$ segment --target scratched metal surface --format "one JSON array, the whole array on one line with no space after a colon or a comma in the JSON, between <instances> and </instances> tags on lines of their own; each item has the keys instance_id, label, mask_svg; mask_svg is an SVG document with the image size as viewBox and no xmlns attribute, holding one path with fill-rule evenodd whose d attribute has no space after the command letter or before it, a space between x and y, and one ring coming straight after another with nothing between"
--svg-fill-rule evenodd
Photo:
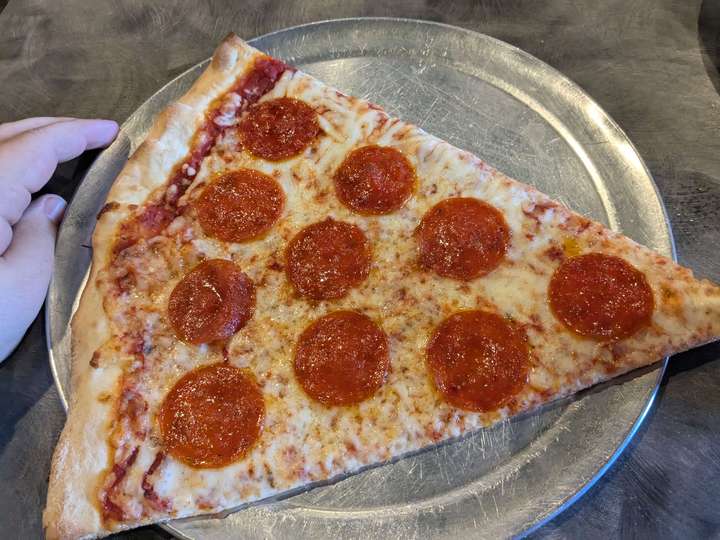
<instances>
[{"instance_id":1,"label":"scratched metal surface","mask_svg":"<svg viewBox=\"0 0 720 540\"><path fill-rule=\"evenodd\" d=\"M368 15L425 18L455 24L500 38L551 64L583 87L626 131L653 173L670 216L680 262L695 269L699 275L720 281L720 216L720 174L718 44L720 5L714 0L610 0L602 3L591 0L457 0L449 3L432 0L332 0L290 1L174 0L151 4L139 0L95 1L90 8L85 0L13 0L0 3L0 78L3 82L0 121L35 115L105 116L123 121L164 83L208 56L214 45L231 29L248 38L287 26L332 17ZM720 368L720 346L712 345L671 358L656 404L633 441L606 475L578 502L530 536L537 538L590 538L627 537L708 538L720 536ZM0 538L40 538L40 514L44 503L51 452L65 418L48 366L43 321L40 316L14 354L0 366ZM61 166L47 189L70 197L94 155ZM155 540L169 536L162 530L147 528L121 536Z\"/></svg>"},{"instance_id":2,"label":"scratched metal surface","mask_svg":"<svg viewBox=\"0 0 720 540\"><path fill-rule=\"evenodd\" d=\"M522 51L486 36L449 26L409 20L346 19L285 30L254 40L252 44L351 94L371 99L390 111L463 148L479 154L492 165L547 192L581 212L595 218L668 255L672 246L664 211L646 167L626 137L591 98L557 72ZM493 538L521 533L555 513L602 471L632 434L653 399L662 370L658 368L584 394L573 401L556 404L457 441L283 500L242 509L225 519L195 520L171 524L167 530L191 538L340 537L452 537L459 534ZM95 218L108 190L128 156L144 139L154 116L189 87L207 63L200 64L166 86L130 117L119 140L93 164L77 192L58 237L55 274L47 302L47 328L51 358L61 395L68 391L70 360L68 322L89 263L89 245Z\"/></svg>"}]
</instances>

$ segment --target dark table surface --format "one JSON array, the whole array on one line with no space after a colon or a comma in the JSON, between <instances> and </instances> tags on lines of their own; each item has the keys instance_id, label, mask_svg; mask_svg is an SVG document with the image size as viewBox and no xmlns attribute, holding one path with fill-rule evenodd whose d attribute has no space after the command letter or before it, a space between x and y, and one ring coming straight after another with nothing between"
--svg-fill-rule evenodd
<instances>
[{"instance_id":1,"label":"dark table surface","mask_svg":"<svg viewBox=\"0 0 720 540\"><path fill-rule=\"evenodd\" d=\"M700 275L720 282L720 80L718 73L720 0L486 0L482 1L402 0L387 2L352 0L262 1L202 0L174 1L0 0L0 122L43 114L110 118L121 121L171 78L210 55L216 43L231 30L247 38L293 25L323 19L357 16L396 16L435 20L479 31L516 45L557 68L584 88L623 128L642 154L658 185L672 223L679 261ZM540 538L663 537L720 537L720 347L717 343L672 358L656 404L637 435L610 471L576 504L532 535ZM52 450L65 417L49 371L42 313L14 354L0 366L0 538L34 538L42 536L41 522ZM69 198L94 156L86 156L60 167L48 188ZM166 537L164 532L150 528L122 536L151 539Z\"/></svg>"}]
</instances>

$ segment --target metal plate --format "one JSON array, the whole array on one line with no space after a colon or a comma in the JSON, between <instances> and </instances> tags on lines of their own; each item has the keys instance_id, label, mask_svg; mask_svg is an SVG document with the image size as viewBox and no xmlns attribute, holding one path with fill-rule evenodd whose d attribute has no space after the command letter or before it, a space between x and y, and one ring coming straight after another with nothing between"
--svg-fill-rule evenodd
<instances>
[{"instance_id":1,"label":"metal plate","mask_svg":"<svg viewBox=\"0 0 720 540\"><path fill-rule=\"evenodd\" d=\"M674 252L665 213L649 173L631 143L614 122L582 90L553 69L524 52L487 36L441 24L397 19L345 19L296 27L251 40L252 44L349 93L378 102L390 112L476 154L505 173L536 186L576 210L594 218L669 256ZM384 538L401 537L508 536L533 529L572 503L612 464L634 433L652 403L664 365L591 390L475 434L284 500L250 506L222 520L203 519L172 523L168 528L178 535L193 538L344 537ZM70 206L58 238L56 272L48 295L48 337L53 371L63 401L69 389L69 321L90 262L89 242L97 213L112 182L134 148L142 141L156 113L186 90L207 64L202 62L164 87L129 118L116 142L93 164Z\"/></svg>"}]
</instances>

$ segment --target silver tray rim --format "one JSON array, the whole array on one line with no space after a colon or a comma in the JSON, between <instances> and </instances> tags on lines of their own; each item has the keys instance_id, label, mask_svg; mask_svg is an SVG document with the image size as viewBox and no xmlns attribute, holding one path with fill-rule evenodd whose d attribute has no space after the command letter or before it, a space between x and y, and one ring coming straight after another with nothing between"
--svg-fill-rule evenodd
<instances>
[{"instance_id":1,"label":"silver tray rim","mask_svg":"<svg viewBox=\"0 0 720 540\"><path fill-rule=\"evenodd\" d=\"M494 37L474 30L436 21L401 17L345 17L324 19L278 29L246 40L249 44L262 49L262 41L287 33L335 24L384 22L404 24L425 25L443 28L448 31L464 33L492 42L501 49L514 52L534 64L536 68L544 71L557 80L565 83L581 93L586 101L594 105L610 128L626 143L649 181L661 214L668 242L668 255L677 263L676 244L667 210L658 187L647 165L631 140L615 120L582 88L555 68L520 48ZM537 517L534 523L512 536L524 537L536 531L574 504L594 486L613 465L630 443L651 410L657 397L670 357L666 357L658 364L656 381L642 409L627 430L622 441L608 458L599 464L592 476L574 492ZM57 282L53 274L46 298L44 318L46 345L55 388L64 410L68 409L68 391L61 379L54 353L51 331L54 299L51 294ZM209 62L210 57L191 66L160 87L136 108L120 126L120 134L132 123L137 112L158 95ZM157 525L179 538L190 538L170 522ZM94 165L93 161L76 187L76 192ZM81 294L87 278L87 274L77 292L76 302Z\"/></svg>"}]
</instances>

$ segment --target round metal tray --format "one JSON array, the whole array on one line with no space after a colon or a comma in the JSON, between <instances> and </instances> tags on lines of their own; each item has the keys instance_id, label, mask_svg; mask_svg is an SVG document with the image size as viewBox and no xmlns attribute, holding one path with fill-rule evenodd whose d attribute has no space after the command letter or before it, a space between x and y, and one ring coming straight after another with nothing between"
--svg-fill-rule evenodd
<instances>
[{"instance_id":1,"label":"round metal tray","mask_svg":"<svg viewBox=\"0 0 720 540\"><path fill-rule=\"evenodd\" d=\"M251 40L253 45L296 66L347 93L370 99L398 116L477 155L507 174L537 187L576 210L600 221L667 255L673 254L671 235L661 201L644 163L622 131L581 89L552 68L524 52L488 36L445 25L402 19L348 19L314 23L277 32ZM652 403L664 367L657 367L596 389L455 441L292 497L251 506L222 519L203 519L172 523L165 527L180 536L192 538L352 537L381 538L478 536L495 538L529 531L570 505L612 464L634 433ZM48 295L47 324L53 371L63 401L69 390L69 321L90 264L90 239L97 214L115 177L134 148L144 139L154 117L164 106L184 93L208 63L203 62L175 79L146 102L126 122L117 141L93 164L70 206L58 238L56 272Z\"/></svg>"}]
</instances>

